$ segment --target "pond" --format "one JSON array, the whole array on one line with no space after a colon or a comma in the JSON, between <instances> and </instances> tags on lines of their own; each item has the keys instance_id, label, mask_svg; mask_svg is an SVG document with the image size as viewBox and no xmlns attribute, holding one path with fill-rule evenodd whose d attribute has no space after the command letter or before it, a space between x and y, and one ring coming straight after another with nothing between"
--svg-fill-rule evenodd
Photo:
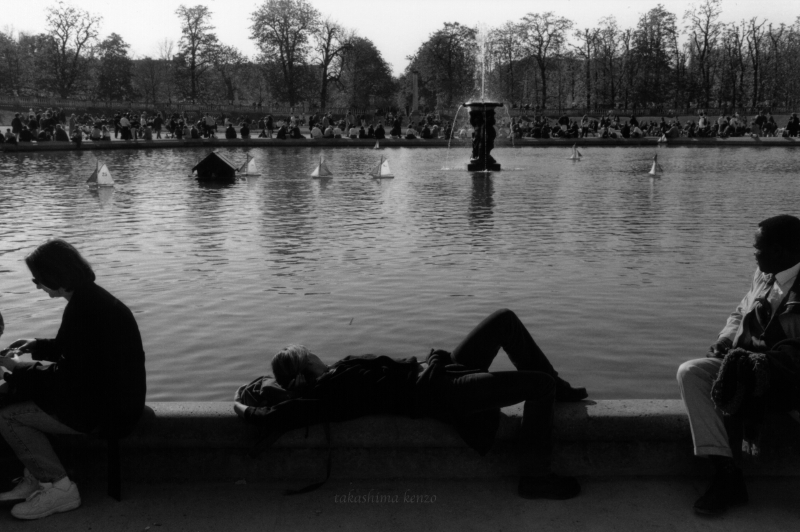
<instances>
[{"instance_id":1,"label":"pond","mask_svg":"<svg viewBox=\"0 0 800 532\"><path fill-rule=\"evenodd\" d=\"M95 166L95 154L79 152L0 154L0 307L7 324L2 346L18 338L55 336L66 300L51 300L32 284L22 258L47 237L60 236L74 244L94 266L99 283L134 310L146 347L149 401L229 401L237 386L269 371L269 359L283 345L300 342L329 362L353 353L424 357L431 348L450 349L489 312L502 307L514 309L566 380L588 387L592 398L679 398L674 372L682 360L702 356L748 288L754 268L751 237L759 220L780 213L795 213L800 191L797 156L790 148L582 148L583 160L569 161L569 148L497 148L493 153L505 170L488 175L465 172L468 149L232 148L223 152L239 162L252 155L262 175L230 185L201 185L187 173L205 151L178 149L97 152L117 181L113 190L92 190L84 183ZM374 180L367 174L383 155L388 158L395 179ZM308 177L322 154L335 177L321 181ZM647 175L655 151L665 173L658 179ZM502 352L492 369L512 368Z\"/></svg>"}]
</instances>

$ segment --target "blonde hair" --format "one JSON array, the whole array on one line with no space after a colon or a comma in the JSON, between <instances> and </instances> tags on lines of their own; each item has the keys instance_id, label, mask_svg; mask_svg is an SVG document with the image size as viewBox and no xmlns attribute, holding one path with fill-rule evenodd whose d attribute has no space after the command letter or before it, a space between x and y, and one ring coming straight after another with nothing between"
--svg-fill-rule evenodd
<instances>
[{"instance_id":1,"label":"blonde hair","mask_svg":"<svg viewBox=\"0 0 800 532\"><path fill-rule=\"evenodd\" d=\"M309 352L305 346L293 344L285 347L273 356L271 363L273 375L277 383L282 387L287 390L294 387L301 387L305 383L305 379L303 375L308 358Z\"/></svg>"}]
</instances>

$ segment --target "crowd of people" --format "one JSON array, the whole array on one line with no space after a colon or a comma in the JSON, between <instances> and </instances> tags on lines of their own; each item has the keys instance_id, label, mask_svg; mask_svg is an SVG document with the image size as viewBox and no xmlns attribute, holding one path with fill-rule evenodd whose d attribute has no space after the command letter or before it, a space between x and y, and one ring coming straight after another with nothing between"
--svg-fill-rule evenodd
<instances>
[{"instance_id":1,"label":"crowd of people","mask_svg":"<svg viewBox=\"0 0 800 532\"><path fill-rule=\"evenodd\" d=\"M800 132L800 121L796 112L792 114L784 128L779 128L771 113L759 111L753 120L749 121L747 116L740 117L738 113L731 115L721 115L715 120L708 117L704 111L700 111L696 120L691 118L683 124L679 117L663 118L659 121L653 120L638 120L635 115L624 121L617 115L608 115L593 119L586 115L579 119L573 119L564 114L556 120L552 120L543 115L535 116L531 119L524 115L511 119L510 134L517 138L585 138L589 136L603 138L641 138L645 137L688 138L721 138L750 136L767 137L783 136L788 137L796 137Z\"/></svg>"},{"instance_id":2,"label":"crowd of people","mask_svg":"<svg viewBox=\"0 0 800 532\"><path fill-rule=\"evenodd\" d=\"M114 139L128 140L187 139L216 138L221 125L226 139L242 138L311 139L333 138L368 139L469 139L474 133L468 123L455 129L453 123L433 112L418 118L389 111L383 116L347 115L336 117L332 112L296 115L278 119L269 114L255 119L245 116L234 118L223 115L156 112L152 114L118 111L112 115L68 114L62 109L30 110L26 113L16 113L2 139L8 143L26 142L71 141L79 144L84 141L102 142ZM797 137L800 133L800 119L794 112L781 129L771 113L759 111L752 120L737 113L713 119L700 110L696 118L682 122L678 116L656 120L639 120L635 115L626 120L612 114L596 117L571 118L565 114L556 119L540 114L502 119L498 125L498 138L627 138L661 137L672 138L720 138L754 136L763 137ZM307 126L308 135L300 131Z\"/></svg>"}]
</instances>

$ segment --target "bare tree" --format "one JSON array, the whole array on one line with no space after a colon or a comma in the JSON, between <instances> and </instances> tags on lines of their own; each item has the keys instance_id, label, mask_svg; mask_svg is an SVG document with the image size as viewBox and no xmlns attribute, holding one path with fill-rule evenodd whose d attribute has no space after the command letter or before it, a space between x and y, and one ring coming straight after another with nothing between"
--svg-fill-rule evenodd
<instances>
[{"instance_id":1,"label":"bare tree","mask_svg":"<svg viewBox=\"0 0 800 532\"><path fill-rule=\"evenodd\" d=\"M539 68L541 79L542 105L547 106L547 70L551 61L561 50L565 41L565 34L573 27L573 22L563 17L557 17L551 11L542 14L530 13L522 18L521 28L525 49L535 60Z\"/></svg>"},{"instance_id":2,"label":"bare tree","mask_svg":"<svg viewBox=\"0 0 800 532\"><path fill-rule=\"evenodd\" d=\"M194 103L198 96L199 82L202 77L211 67L213 63L213 55L218 42L215 34L210 31L215 28L210 24L211 12L207 7L200 5L191 8L181 5L175 12L180 19L182 36L178 44L179 48L179 64L188 71L189 85L188 96Z\"/></svg>"},{"instance_id":3,"label":"bare tree","mask_svg":"<svg viewBox=\"0 0 800 532\"><path fill-rule=\"evenodd\" d=\"M57 6L47 8L47 45L41 56L44 61L43 67L47 69L47 84L63 98L70 96L78 84L85 82L88 65L87 52L96 41L102 17L90 14L86 11L59 2Z\"/></svg>"},{"instance_id":4,"label":"bare tree","mask_svg":"<svg viewBox=\"0 0 800 532\"><path fill-rule=\"evenodd\" d=\"M747 22L747 29L745 35L753 76L752 99L752 107L756 107L761 98L762 88L762 82L760 69L761 67L761 57L763 42L765 31L763 27L767 20L763 20L759 25L755 16Z\"/></svg>"},{"instance_id":5,"label":"bare tree","mask_svg":"<svg viewBox=\"0 0 800 532\"><path fill-rule=\"evenodd\" d=\"M575 32L574 36L579 42L579 46L571 45L577 56L584 62L584 83L586 103L586 107L591 109L592 103L592 91L591 72L593 53L596 47L596 42L599 30L595 29L584 28Z\"/></svg>"},{"instance_id":6,"label":"bare tree","mask_svg":"<svg viewBox=\"0 0 800 532\"><path fill-rule=\"evenodd\" d=\"M324 110L327 107L329 84L338 82L341 78L345 52L353 47L354 33L347 31L344 27L328 18L320 23L318 30L314 33L315 43L315 51L317 55L315 62L321 69L320 82L320 108Z\"/></svg>"},{"instance_id":7,"label":"bare tree","mask_svg":"<svg viewBox=\"0 0 800 532\"><path fill-rule=\"evenodd\" d=\"M317 29L319 22L319 12L306 0L267 0L252 15L251 38L255 40L261 52L261 63L274 63L278 65L283 76L285 96L293 107L299 100L301 91L300 82L303 68L307 63L309 48L309 38Z\"/></svg>"},{"instance_id":8,"label":"bare tree","mask_svg":"<svg viewBox=\"0 0 800 532\"><path fill-rule=\"evenodd\" d=\"M167 98L167 102L171 105L175 92L174 57L175 41L165 38L158 42L158 56L162 74L163 86L164 92Z\"/></svg>"},{"instance_id":9,"label":"bare tree","mask_svg":"<svg viewBox=\"0 0 800 532\"><path fill-rule=\"evenodd\" d=\"M703 106L708 108L711 97L711 92L714 81L715 53L724 25L718 20L721 13L720 0L707 0L699 6L693 6L684 13L683 20L688 21L689 26L685 31L689 38L689 53L692 60L692 66L699 70L703 95Z\"/></svg>"}]
</instances>

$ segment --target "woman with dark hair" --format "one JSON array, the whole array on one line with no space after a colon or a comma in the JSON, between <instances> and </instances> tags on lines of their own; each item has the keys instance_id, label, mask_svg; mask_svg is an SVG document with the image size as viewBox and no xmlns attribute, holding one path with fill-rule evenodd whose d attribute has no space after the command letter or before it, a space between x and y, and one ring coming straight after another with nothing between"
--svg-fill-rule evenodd
<instances>
[{"instance_id":1,"label":"woman with dark hair","mask_svg":"<svg viewBox=\"0 0 800 532\"><path fill-rule=\"evenodd\" d=\"M576 478L556 475L550 470L554 402L578 402L588 396L585 388L574 388L560 377L514 312L503 308L491 314L470 332L452 352L432 350L423 364L414 357L399 359L375 355L349 356L328 366L303 346L290 345L272 358L272 376L260 377L237 391L234 406L236 413L246 421L266 427L268 431L264 441L273 442L284 432L317 423L344 421L367 415L383 414L404 415L414 418L426 416L454 424L464 441L483 455L491 448L498 424L500 408L524 402L523 415L519 437L520 467L519 495L524 498L568 499L578 495L580 488ZM517 371L489 371L489 367L501 348L507 353Z\"/></svg>"},{"instance_id":2,"label":"woman with dark hair","mask_svg":"<svg viewBox=\"0 0 800 532\"><path fill-rule=\"evenodd\" d=\"M12 507L12 516L23 519L36 519L77 508L81 501L76 485L71 482L45 434L81 434L97 432L106 437L115 438L127 435L137 423L143 411L146 391L145 358L140 334L132 312L121 302L95 283L95 275L90 265L73 246L61 239L51 239L38 247L25 258L35 286L54 298L64 297L67 301L59 331L54 339L22 339L14 341L0 359L0 365L9 371L4 378L9 386L8 405L0 410L0 433L26 468L14 489L0 494L0 501L24 500ZM23 363L15 354L30 353L33 361Z\"/></svg>"}]
</instances>

